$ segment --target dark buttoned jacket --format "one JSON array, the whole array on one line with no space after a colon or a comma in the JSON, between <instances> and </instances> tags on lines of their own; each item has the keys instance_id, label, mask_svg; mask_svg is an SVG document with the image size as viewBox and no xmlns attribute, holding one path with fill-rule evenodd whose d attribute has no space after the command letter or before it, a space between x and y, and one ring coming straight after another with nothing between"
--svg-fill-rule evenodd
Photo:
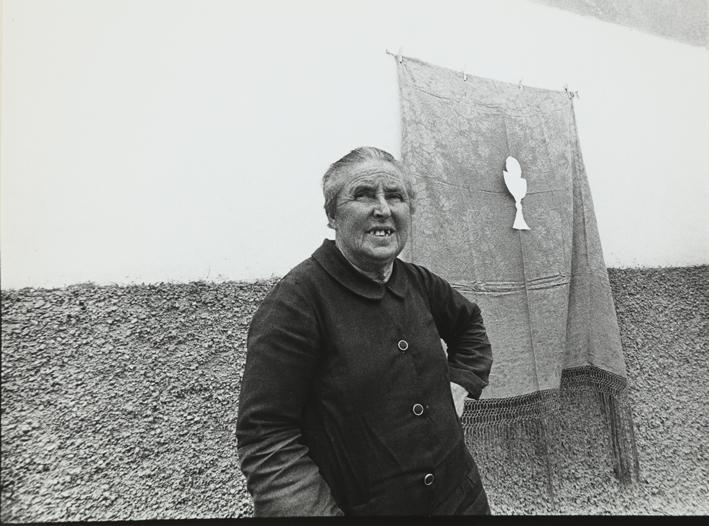
<instances>
[{"instance_id":1,"label":"dark buttoned jacket","mask_svg":"<svg viewBox=\"0 0 709 526\"><path fill-rule=\"evenodd\" d=\"M461 385L476 399L487 384L492 358L479 307L466 299L441 278L422 267L396 259L390 279L385 285L371 280L352 267L332 241L326 240L315 253L280 280L261 304L250 325L245 368L241 384L237 429L238 454L257 516L278 515L427 515L461 483L474 464L465 444L450 389L450 381Z\"/></svg>"}]
</instances>

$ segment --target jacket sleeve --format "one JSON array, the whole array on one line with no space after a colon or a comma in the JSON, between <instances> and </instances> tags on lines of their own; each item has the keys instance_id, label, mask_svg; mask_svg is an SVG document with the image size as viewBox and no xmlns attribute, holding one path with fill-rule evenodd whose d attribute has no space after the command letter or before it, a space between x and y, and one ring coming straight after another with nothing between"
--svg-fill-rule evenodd
<instances>
[{"instance_id":1,"label":"jacket sleeve","mask_svg":"<svg viewBox=\"0 0 709 526\"><path fill-rule=\"evenodd\" d=\"M464 387L472 398L478 399L484 387L488 385L488 379L492 363L492 349L484 326L480 308L451 287L449 282L422 268L429 295L432 313L440 335L446 343L450 375L450 380Z\"/></svg>"},{"instance_id":2,"label":"jacket sleeve","mask_svg":"<svg viewBox=\"0 0 709 526\"><path fill-rule=\"evenodd\" d=\"M246 478L248 490L254 499L254 516L298 516L343 515L302 439L301 420L310 385L317 368L319 353L319 333L314 312L293 278L286 275L266 298L252 319L247 340L247 356L240 392L237 426L237 447L242 471Z\"/></svg>"}]
</instances>

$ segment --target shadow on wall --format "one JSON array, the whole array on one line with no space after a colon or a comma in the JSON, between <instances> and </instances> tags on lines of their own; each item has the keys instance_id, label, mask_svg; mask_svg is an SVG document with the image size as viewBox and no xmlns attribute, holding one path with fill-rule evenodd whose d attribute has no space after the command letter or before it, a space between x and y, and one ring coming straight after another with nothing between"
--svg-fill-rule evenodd
<instances>
[{"instance_id":1,"label":"shadow on wall","mask_svg":"<svg viewBox=\"0 0 709 526\"><path fill-rule=\"evenodd\" d=\"M75 286L59 289L25 289L2 292L2 521L115 520L246 517L253 511L238 465L234 438L240 377L244 366L246 332L255 309L276 280L253 283L202 283L111 287ZM708 514L709 462L704 444L709 428L705 405L708 372L709 266L682 268L644 269L609 269L627 367L641 471L641 482L627 489L619 485L610 468L596 477L580 471L565 478L553 501L523 491L522 471L504 463L481 467L494 513L653 514Z\"/></svg>"}]
</instances>

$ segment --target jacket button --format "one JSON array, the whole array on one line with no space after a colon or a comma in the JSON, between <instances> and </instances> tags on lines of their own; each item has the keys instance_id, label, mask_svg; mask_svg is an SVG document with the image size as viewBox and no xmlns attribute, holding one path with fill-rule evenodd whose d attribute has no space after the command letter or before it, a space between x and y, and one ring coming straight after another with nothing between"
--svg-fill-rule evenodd
<instances>
[{"instance_id":1,"label":"jacket button","mask_svg":"<svg viewBox=\"0 0 709 526\"><path fill-rule=\"evenodd\" d=\"M408 348L409 346L407 341L402 339L398 341L397 345L400 351L405 352Z\"/></svg>"},{"instance_id":2,"label":"jacket button","mask_svg":"<svg viewBox=\"0 0 709 526\"><path fill-rule=\"evenodd\" d=\"M424 411L424 407L421 404L417 403L415 405L414 403L412 410L414 415L418 416L422 415Z\"/></svg>"},{"instance_id":3,"label":"jacket button","mask_svg":"<svg viewBox=\"0 0 709 526\"><path fill-rule=\"evenodd\" d=\"M431 473L429 473L424 476L424 483L426 486L430 486L433 484L435 476Z\"/></svg>"}]
</instances>

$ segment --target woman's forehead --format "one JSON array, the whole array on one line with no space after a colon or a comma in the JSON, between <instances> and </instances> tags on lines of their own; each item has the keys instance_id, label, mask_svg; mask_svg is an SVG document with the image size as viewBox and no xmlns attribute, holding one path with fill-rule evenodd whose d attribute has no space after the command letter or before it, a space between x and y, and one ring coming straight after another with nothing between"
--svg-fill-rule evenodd
<instances>
[{"instance_id":1,"label":"woman's forehead","mask_svg":"<svg viewBox=\"0 0 709 526\"><path fill-rule=\"evenodd\" d=\"M378 160L372 160L356 164L349 168L344 175L344 186L351 187L361 185L377 185L382 184L399 186L405 184L403 175L399 169L394 165L386 161Z\"/></svg>"}]
</instances>

